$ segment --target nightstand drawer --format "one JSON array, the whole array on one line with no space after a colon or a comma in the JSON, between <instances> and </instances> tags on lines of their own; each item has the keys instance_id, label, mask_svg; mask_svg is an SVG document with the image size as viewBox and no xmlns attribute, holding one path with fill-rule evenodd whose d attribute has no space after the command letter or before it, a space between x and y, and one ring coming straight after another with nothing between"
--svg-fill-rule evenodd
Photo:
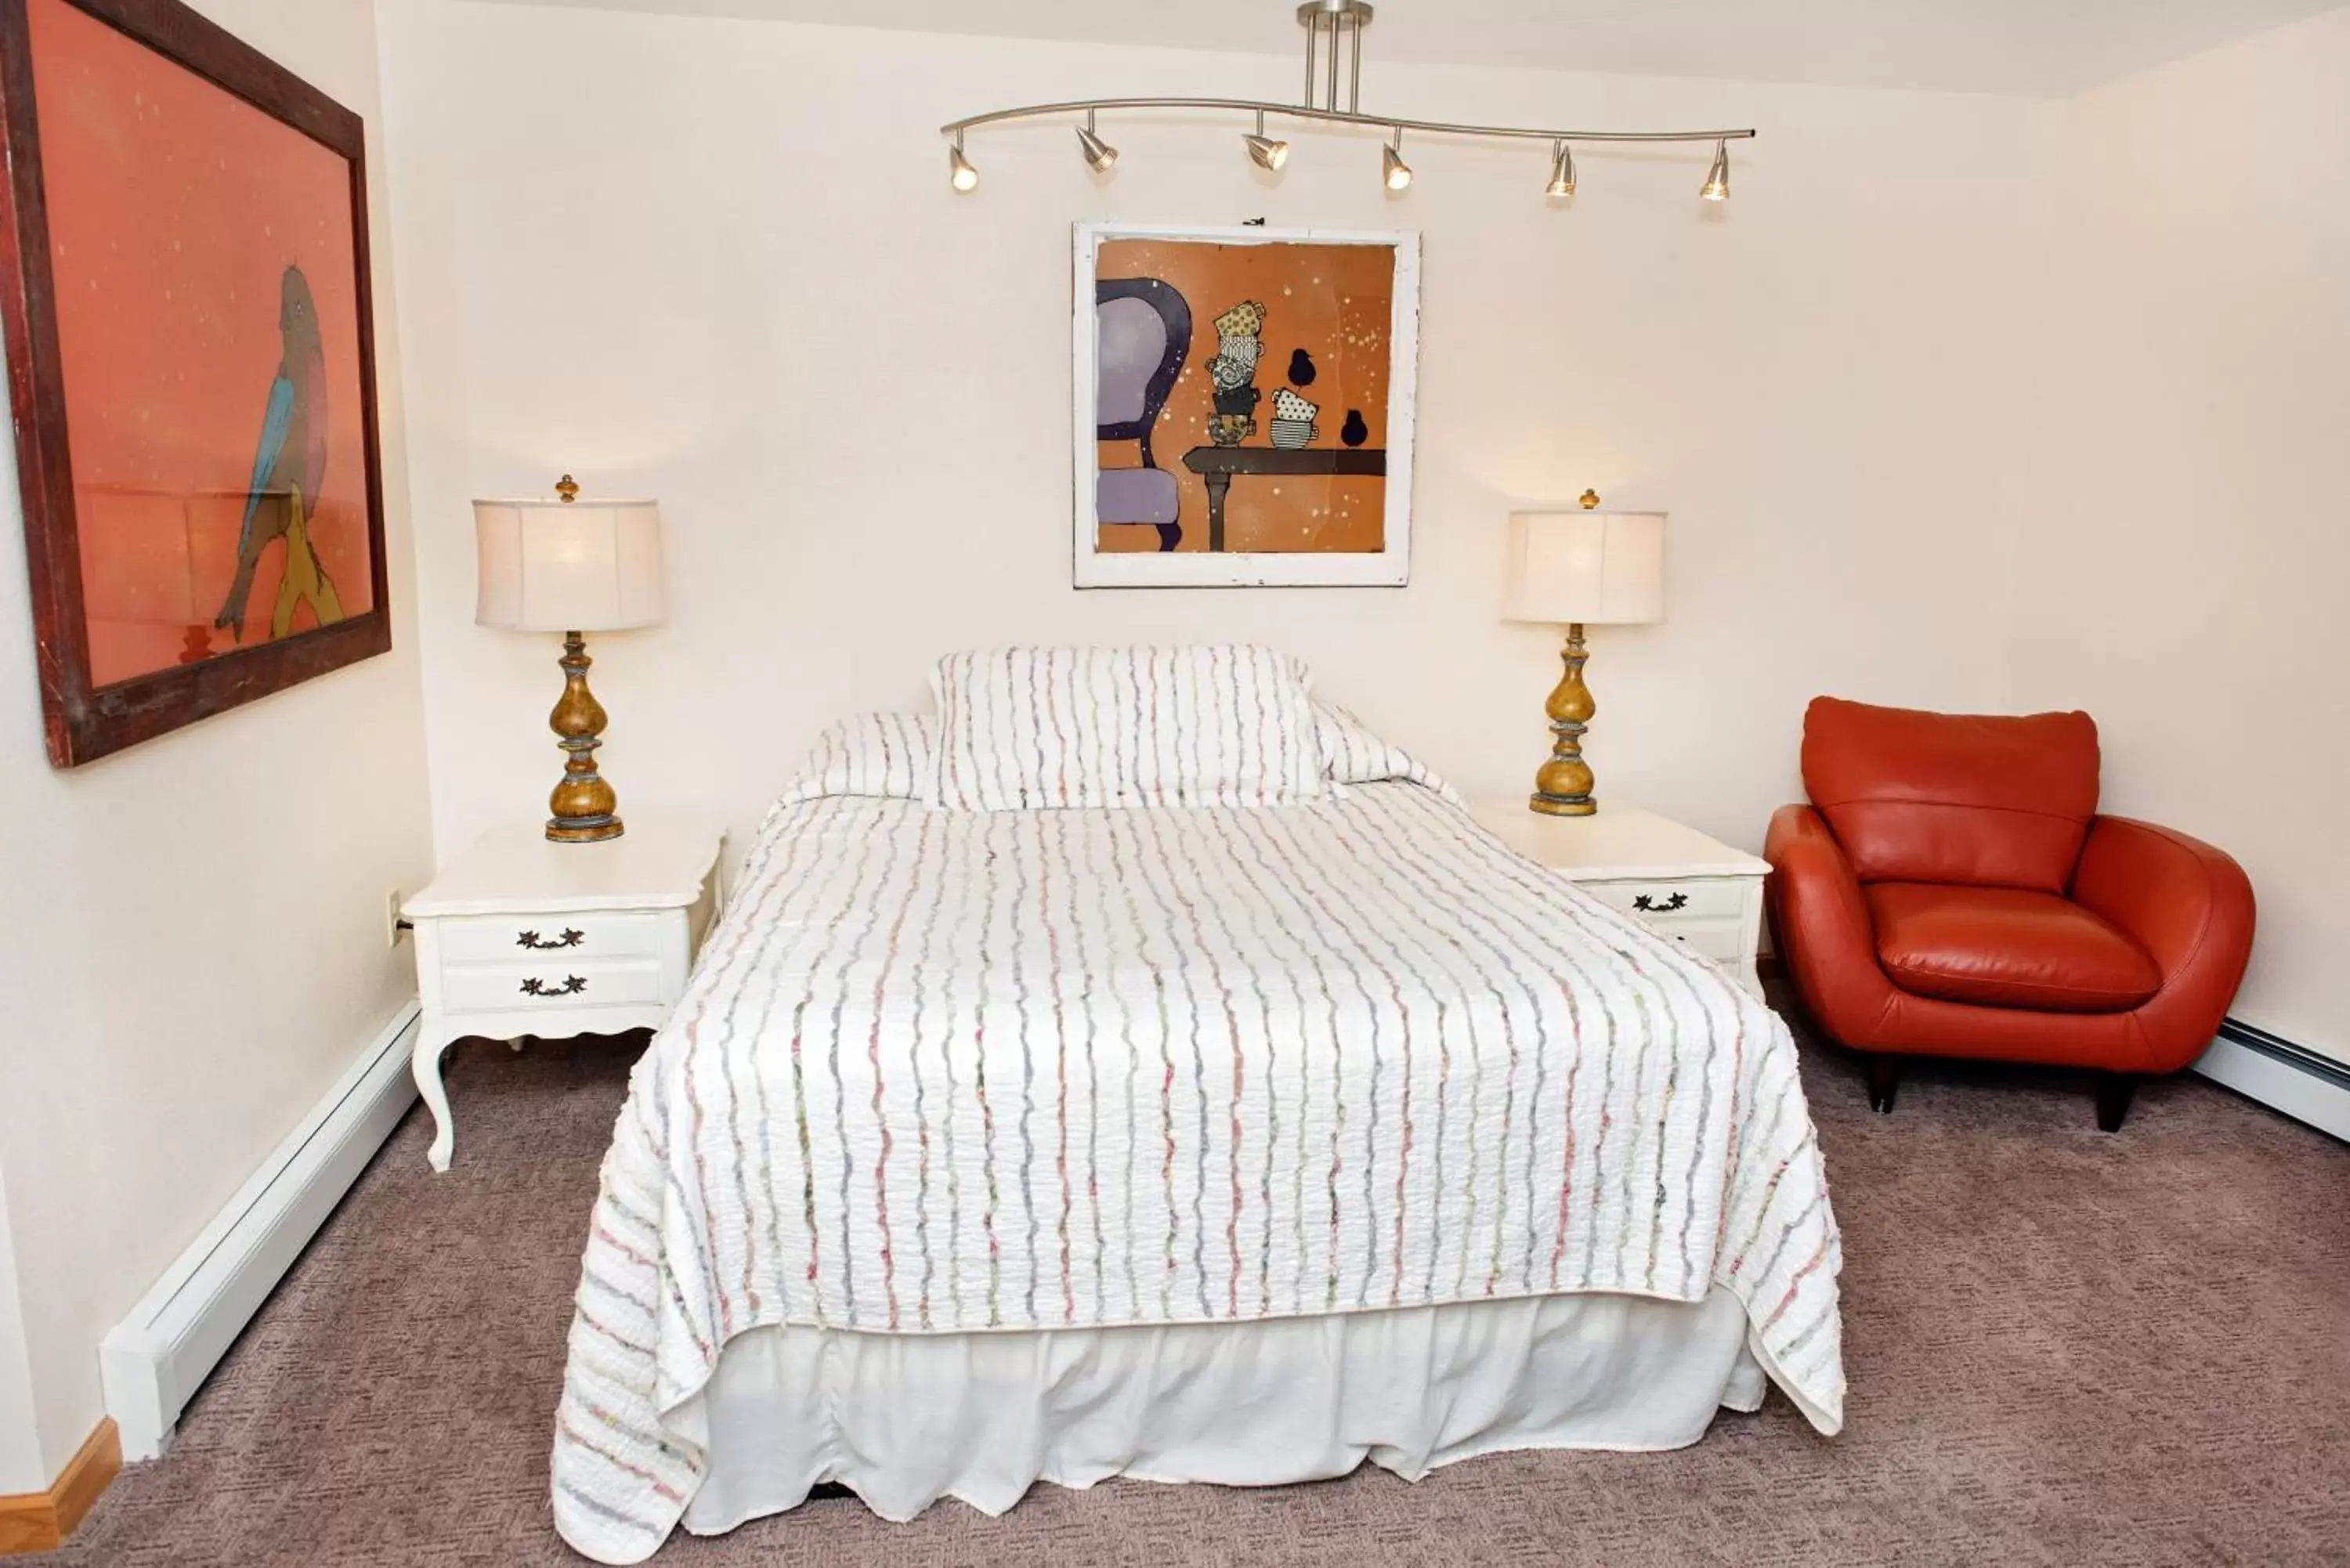
<instances>
[{"instance_id":1,"label":"nightstand drawer","mask_svg":"<svg viewBox=\"0 0 2350 1568\"><path fill-rule=\"evenodd\" d=\"M1745 948L1745 926L1742 920L1687 921L1678 919L1654 921L1651 929L1715 961L1736 964L1748 957Z\"/></svg>"},{"instance_id":2,"label":"nightstand drawer","mask_svg":"<svg viewBox=\"0 0 2350 1568\"><path fill-rule=\"evenodd\" d=\"M1647 919L1682 920L1735 919L1743 913L1747 882L1737 878L1696 878L1669 881L1615 881L1589 880L1579 883L1583 889L1616 909Z\"/></svg>"},{"instance_id":3,"label":"nightstand drawer","mask_svg":"<svg viewBox=\"0 0 2350 1568\"><path fill-rule=\"evenodd\" d=\"M444 965L545 963L552 965L576 959L657 957L678 925L681 910L442 918L437 925L440 955Z\"/></svg>"},{"instance_id":4,"label":"nightstand drawer","mask_svg":"<svg viewBox=\"0 0 2350 1568\"><path fill-rule=\"evenodd\" d=\"M552 1012L565 1008L656 1004L662 1001L662 963L656 958L572 961L552 955L537 963L504 966L473 965L444 969L440 990L442 1008L452 1014L528 1011L543 1008Z\"/></svg>"}]
</instances>

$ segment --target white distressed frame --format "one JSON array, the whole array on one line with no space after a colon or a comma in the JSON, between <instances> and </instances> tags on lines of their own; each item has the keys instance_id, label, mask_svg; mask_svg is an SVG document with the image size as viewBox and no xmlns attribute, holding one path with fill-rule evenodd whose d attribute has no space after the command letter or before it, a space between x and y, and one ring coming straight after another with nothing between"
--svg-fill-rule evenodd
<instances>
[{"instance_id":1,"label":"white distressed frame","mask_svg":"<svg viewBox=\"0 0 2350 1568\"><path fill-rule=\"evenodd\" d=\"M1073 275L1073 582L1076 587L1230 587L1294 586L1404 587L1409 581L1419 307L1419 235L1416 233L1080 223L1075 225ZM1139 238L1236 244L1364 244L1390 247L1395 257L1389 344L1390 358L1383 549L1375 553L1137 552L1103 554L1097 551L1097 314L1094 293L1098 248L1105 240Z\"/></svg>"}]
</instances>

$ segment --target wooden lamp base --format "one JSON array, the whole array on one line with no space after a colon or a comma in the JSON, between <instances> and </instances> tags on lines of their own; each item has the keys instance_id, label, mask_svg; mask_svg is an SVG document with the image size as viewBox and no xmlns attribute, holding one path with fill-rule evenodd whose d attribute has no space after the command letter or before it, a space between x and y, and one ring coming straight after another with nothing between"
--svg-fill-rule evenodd
<instances>
[{"instance_id":1,"label":"wooden lamp base","mask_svg":"<svg viewBox=\"0 0 2350 1568\"><path fill-rule=\"evenodd\" d=\"M1587 657L1582 623L1570 624L1562 657L1565 671L1544 705L1554 737L1553 754L1537 772L1536 789L1528 801L1534 812L1560 816L1581 816L1594 815L1598 807L1592 794L1594 774L1582 756L1581 741L1596 709L1582 674Z\"/></svg>"},{"instance_id":2,"label":"wooden lamp base","mask_svg":"<svg viewBox=\"0 0 2350 1568\"><path fill-rule=\"evenodd\" d=\"M564 774L550 795L551 816L545 828L547 840L560 843L594 843L618 838L625 828L616 813L617 800L613 787L598 774L594 757L608 716L588 687L587 673L593 661L586 655L581 632L567 631L559 665L566 676L565 691L550 714L549 722L567 755Z\"/></svg>"}]
</instances>

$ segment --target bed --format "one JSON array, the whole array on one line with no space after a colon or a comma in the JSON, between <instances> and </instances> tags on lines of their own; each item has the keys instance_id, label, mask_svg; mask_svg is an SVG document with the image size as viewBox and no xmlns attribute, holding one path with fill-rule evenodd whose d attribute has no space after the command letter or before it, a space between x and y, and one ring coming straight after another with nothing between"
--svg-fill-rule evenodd
<instances>
[{"instance_id":1,"label":"bed","mask_svg":"<svg viewBox=\"0 0 2350 1568\"><path fill-rule=\"evenodd\" d=\"M1258 649L996 650L941 661L937 715L873 715L838 726L768 815L680 1009L639 1063L606 1159L585 1253L551 1461L555 1518L566 1541L599 1563L641 1562L678 1525L713 1533L840 1482L893 1520L948 1495L1001 1512L1039 1478L1079 1487L1110 1475L1261 1485L1343 1473L1367 1459L1405 1475L1509 1448L1662 1449L1697 1440L1721 1407L1753 1409L1772 1381L1824 1435L1841 1426L1840 1242L1785 1027L1720 970L1513 855L1477 827L1440 779L1313 694L1295 662Z\"/></svg>"}]
</instances>

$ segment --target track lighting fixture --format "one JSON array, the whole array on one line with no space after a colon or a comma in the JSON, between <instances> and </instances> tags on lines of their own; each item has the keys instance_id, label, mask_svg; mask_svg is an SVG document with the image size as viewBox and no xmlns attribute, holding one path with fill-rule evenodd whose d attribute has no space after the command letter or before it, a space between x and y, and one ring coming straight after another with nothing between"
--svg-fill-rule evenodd
<instances>
[{"instance_id":1,"label":"track lighting fixture","mask_svg":"<svg viewBox=\"0 0 2350 1568\"><path fill-rule=\"evenodd\" d=\"M1268 171L1278 171L1283 166L1289 152L1289 143L1284 140L1269 138L1264 134L1265 125L1264 111L1259 110L1256 115L1255 130L1253 134L1244 134L1244 145L1253 162Z\"/></svg>"},{"instance_id":2,"label":"track lighting fixture","mask_svg":"<svg viewBox=\"0 0 2350 1568\"><path fill-rule=\"evenodd\" d=\"M1384 184L1389 192L1401 192L1409 187L1414 172L1399 155L1401 128L1393 129L1391 141L1384 147L1382 159Z\"/></svg>"},{"instance_id":3,"label":"track lighting fixture","mask_svg":"<svg viewBox=\"0 0 2350 1568\"><path fill-rule=\"evenodd\" d=\"M952 120L940 129L952 142L949 165L955 191L975 190L978 172L962 154L962 135L972 128L1019 120L1084 116L1076 132L1089 169L1108 172L1119 156L1097 132L1097 110L1184 109L1254 115L1254 130L1243 137L1251 162L1269 172L1282 170L1291 143L1266 133L1268 117L1385 131L1390 137L1382 152L1383 184L1388 192L1401 192L1409 187L1414 172L1399 153L1402 132L1551 143L1554 161L1545 193L1559 198L1574 196L1576 178L1571 143L1648 144L1715 143L1714 157L1701 194L1711 202L1728 198L1727 141L1753 138L1754 130L1616 130L1480 125L1362 113L1359 102L1362 34L1374 18L1374 0L1286 0L1306 35L1305 88L1298 102L1211 96L1085 99L996 109Z\"/></svg>"},{"instance_id":4,"label":"track lighting fixture","mask_svg":"<svg viewBox=\"0 0 2350 1568\"><path fill-rule=\"evenodd\" d=\"M1095 173L1106 173L1115 166L1118 158L1118 151L1099 138L1095 130L1095 111L1088 109L1086 125L1077 129L1077 135L1086 162Z\"/></svg>"},{"instance_id":5,"label":"track lighting fixture","mask_svg":"<svg viewBox=\"0 0 2350 1568\"><path fill-rule=\"evenodd\" d=\"M1570 147L1565 140L1554 142L1554 155L1550 180L1545 189L1545 195L1555 198L1572 197L1575 192L1575 170Z\"/></svg>"}]
</instances>

